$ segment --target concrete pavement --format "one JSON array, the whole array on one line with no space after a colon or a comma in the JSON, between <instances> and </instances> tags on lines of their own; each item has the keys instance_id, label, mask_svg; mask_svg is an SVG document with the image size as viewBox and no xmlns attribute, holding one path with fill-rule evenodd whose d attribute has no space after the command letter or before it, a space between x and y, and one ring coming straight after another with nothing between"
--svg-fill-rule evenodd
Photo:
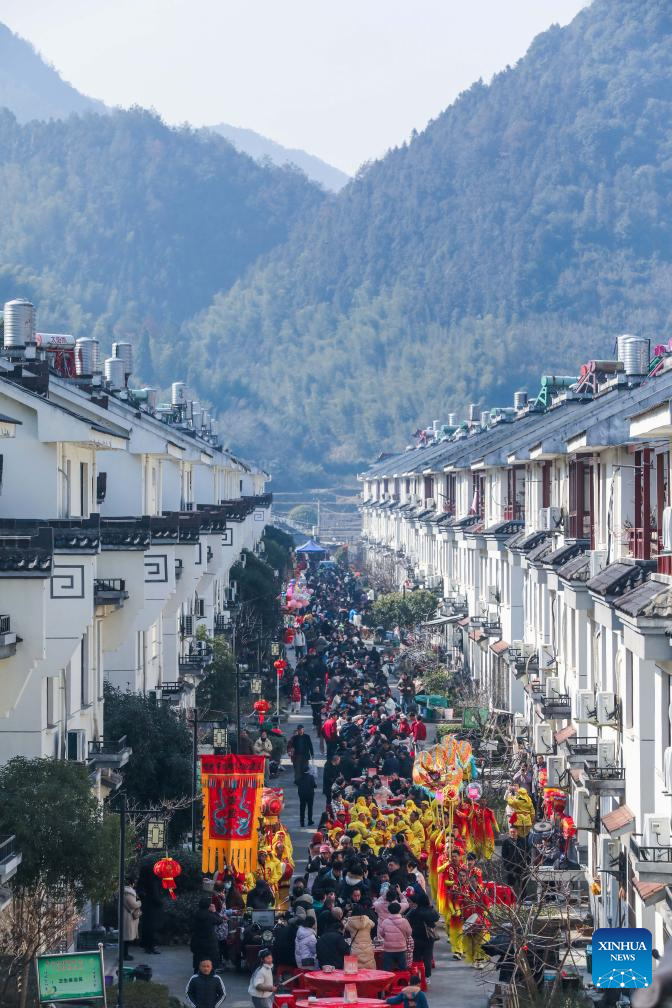
<instances>
[{"instance_id":1,"label":"concrete pavement","mask_svg":"<svg viewBox=\"0 0 672 1008\"><path fill-rule=\"evenodd\" d=\"M457 1008L484 1008L493 985L491 971L480 973L461 962L453 962L444 933L435 946L436 966L427 995L431 1008L453 1004ZM133 951L135 963L147 961L154 971L154 981L167 985L171 993L185 1002L183 997L185 986L191 974L191 954L188 948L172 946L162 948L160 956L145 956L139 948ZM292 838L297 873L302 872L305 865L309 840L315 829L299 826L299 804L290 761L286 758L282 761L286 769L273 783L284 788L285 804L282 819ZM250 1008L251 1002L246 990L250 979L247 975L228 972L222 975L227 991L227 1008ZM313 732L310 707L305 707L300 714L292 714L284 732L288 739L297 724L302 723L312 737L318 768L324 766L324 757L319 755L319 744ZM316 824L324 808L321 783L316 790L314 817Z\"/></svg>"}]
</instances>

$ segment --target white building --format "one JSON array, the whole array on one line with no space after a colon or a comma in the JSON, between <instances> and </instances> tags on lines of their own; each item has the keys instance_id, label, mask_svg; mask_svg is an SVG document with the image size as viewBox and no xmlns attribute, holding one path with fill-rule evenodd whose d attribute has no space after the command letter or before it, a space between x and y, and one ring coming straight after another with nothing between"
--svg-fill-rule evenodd
<instances>
[{"instance_id":1,"label":"white building","mask_svg":"<svg viewBox=\"0 0 672 1008\"><path fill-rule=\"evenodd\" d=\"M568 789L588 879L601 882L601 894L593 898L596 925L649 926L657 944L672 934L672 846L670 839L672 776L670 681L672 670L672 520L670 474L672 359L669 349L657 348L650 362L647 341L619 339L620 362L588 362L580 377L544 377L537 402L488 413L430 432L422 445L382 459L361 477L364 541L371 563L386 563L399 581L442 588L445 641L460 644L470 676L490 695L492 707L510 711L535 752L548 756L549 777Z\"/></svg>"},{"instance_id":2,"label":"white building","mask_svg":"<svg viewBox=\"0 0 672 1008\"><path fill-rule=\"evenodd\" d=\"M103 739L103 685L105 681L185 707L193 705L195 686L207 668L208 654L197 634L201 626L209 636L222 631L235 590L228 576L242 549L256 550L270 514L271 496L266 491L267 474L224 451L213 421L177 382L169 404L157 407L154 389L132 390L127 383L132 370L127 343L117 345L117 356L105 365L108 381L101 374L94 340L35 334L33 308L23 301L4 306L4 349L0 347L0 764L16 755L61 757L88 763L95 784L101 789L118 783L114 772L130 755L122 740Z\"/></svg>"}]
</instances>

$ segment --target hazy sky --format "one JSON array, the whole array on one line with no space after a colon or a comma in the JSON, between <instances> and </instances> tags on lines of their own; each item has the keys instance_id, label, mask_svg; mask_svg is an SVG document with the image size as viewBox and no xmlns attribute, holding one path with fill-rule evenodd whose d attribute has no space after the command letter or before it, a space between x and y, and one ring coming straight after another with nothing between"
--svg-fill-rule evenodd
<instances>
[{"instance_id":1,"label":"hazy sky","mask_svg":"<svg viewBox=\"0 0 672 1008\"><path fill-rule=\"evenodd\" d=\"M289 146L304 148L348 172L407 138L413 128L421 129L475 79L489 77L524 54L533 37L554 22L565 24L586 4L583 0L239 0L0 0L0 20L27 39L79 90L112 105L153 107L168 121L205 125L220 122L251 128Z\"/></svg>"}]
</instances>

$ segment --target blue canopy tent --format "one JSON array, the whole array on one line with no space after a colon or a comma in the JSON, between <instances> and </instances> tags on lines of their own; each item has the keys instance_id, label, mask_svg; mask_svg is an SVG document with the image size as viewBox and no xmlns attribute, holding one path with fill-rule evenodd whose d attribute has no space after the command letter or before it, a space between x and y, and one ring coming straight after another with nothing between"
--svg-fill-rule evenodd
<instances>
[{"instance_id":1,"label":"blue canopy tent","mask_svg":"<svg viewBox=\"0 0 672 1008\"><path fill-rule=\"evenodd\" d=\"M317 554L326 555L328 550L316 543L311 539L308 539L302 546L296 548L296 553L304 553L315 558Z\"/></svg>"}]
</instances>

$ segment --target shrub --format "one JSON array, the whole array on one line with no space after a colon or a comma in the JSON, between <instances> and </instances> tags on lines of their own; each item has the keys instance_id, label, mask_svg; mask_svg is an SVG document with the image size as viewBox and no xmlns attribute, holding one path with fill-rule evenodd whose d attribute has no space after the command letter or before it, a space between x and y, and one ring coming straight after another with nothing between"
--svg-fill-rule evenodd
<instances>
[{"instance_id":1,"label":"shrub","mask_svg":"<svg viewBox=\"0 0 672 1008\"><path fill-rule=\"evenodd\" d=\"M202 890L183 893L177 896L176 900L170 900L164 901L159 928L160 944L189 944L191 933L191 924L193 916L198 909L198 902L203 894Z\"/></svg>"},{"instance_id":2,"label":"shrub","mask_svg":"<svg viewBox=\"0 0 672 1008\"><path fill-rule=\"evenodd\" d=\"M124 1002L125 1008L181 1008L181 1001L177 998L170 995L168 987L162 984L142 981L126 981L123 988ZM107 988L107 1005L113 1005L117 1004L117 985Z\"/></svg>"}]
</instances>

